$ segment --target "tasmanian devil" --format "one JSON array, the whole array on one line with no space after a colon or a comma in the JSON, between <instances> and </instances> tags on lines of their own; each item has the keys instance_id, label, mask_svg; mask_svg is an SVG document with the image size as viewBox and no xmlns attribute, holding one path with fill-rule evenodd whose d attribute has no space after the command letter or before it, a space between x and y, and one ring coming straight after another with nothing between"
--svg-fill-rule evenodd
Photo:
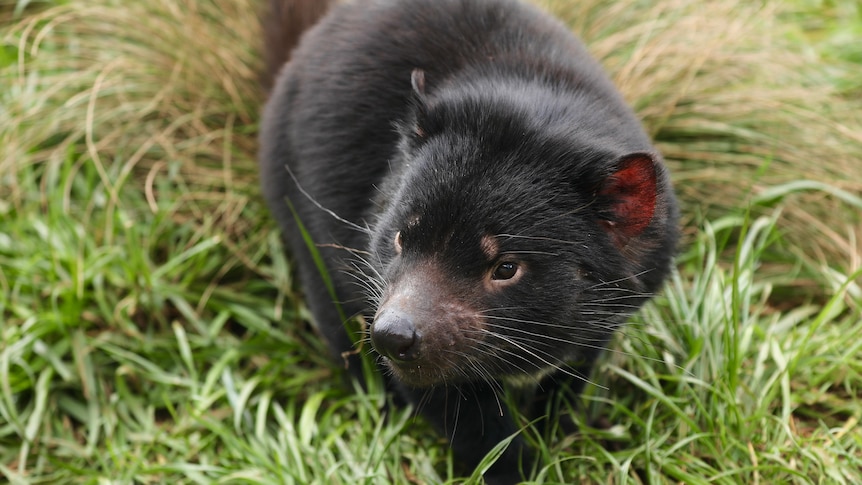
<instances>
[{"instance_id":1,"label":"tasmanian devil","mask_svg":"<svg viewBox=\"0 0 862 485\"><path fill-rule=\"evenodd\" d=\"M378 365L392 389L446 436L460 462L474 467L496 444L519 429L500 395L504 392L578 392L613 331L659 288L669 269L677 238L677 208L666 170L639 122L586 48L559 22L535 8L512 0L355 0L330 7L320 0L273 0L264 21L272 86L261 125L260 158L263 192L296 262L300 281L316 324L338 360L354 347L342 316L364 315ZM530 454L518 437L484 477L492 483L518 482ZM347 360L348 368L361 379L356 355Z\"/></svg>"}]
</instances>

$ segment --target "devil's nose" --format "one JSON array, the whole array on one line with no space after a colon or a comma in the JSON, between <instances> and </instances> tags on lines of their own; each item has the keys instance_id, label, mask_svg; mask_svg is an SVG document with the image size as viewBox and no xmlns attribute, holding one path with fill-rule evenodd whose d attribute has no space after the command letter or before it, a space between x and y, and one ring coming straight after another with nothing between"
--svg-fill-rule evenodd
<instances>
[{"instance_id":1,"label":"devil's nose","mask_svg":"<svg viewBox=\"0 0 862 485\"><path fill-rule=\"evenodd\" d=\"M393 360L401 362L410 362L419 358L419 344L420 340L413 321L409 315L396 309L384 309L375 319L371 328L371 338L374 348L383 355Z\"/></svg>"}]
</instances>

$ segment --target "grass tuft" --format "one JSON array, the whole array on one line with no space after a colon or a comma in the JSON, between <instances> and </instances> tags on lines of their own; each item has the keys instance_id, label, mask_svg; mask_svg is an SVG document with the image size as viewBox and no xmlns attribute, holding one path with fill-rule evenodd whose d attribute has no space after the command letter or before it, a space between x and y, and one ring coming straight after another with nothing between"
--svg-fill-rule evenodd
<instances>
[{"instance_id":1,"label":"grass tuft","mask_svg":"<svg viewBox=\"0 0 862 485\"><path fill-rule=\"evenodd\" d=\"M833 50L815 51L808 42L799 41L804 32L798 23L784 21L796 14L791 5L773 2L667 0L658 2L619 0L611 6L602 1L570 2L563 0L545 0L539 2L572 25L611 73L614 80L639 113L669 163L687 215L702 213L714 218L746 206L774 186L801 180L827 184L849 193L862 193L862 178L853 175L862 170L862 100L843 86L862 78L862 64L833 59L826 70L820 59L833 54ZM782 212L782 228L797 254L818 264L852 262L845 270L857 270L862 248L860 211L826 191L795 192ZM853 2L835 2L849 7Z\"/></svg>"}]
</instances>

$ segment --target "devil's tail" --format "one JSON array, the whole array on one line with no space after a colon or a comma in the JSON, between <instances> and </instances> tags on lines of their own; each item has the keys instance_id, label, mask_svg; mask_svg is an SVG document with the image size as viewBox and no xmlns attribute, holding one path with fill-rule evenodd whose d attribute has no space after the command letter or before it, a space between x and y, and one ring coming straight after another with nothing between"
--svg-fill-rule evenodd
<instances>
[{"instance_id":1,"label":"devil's tail","mask_svg":"<svg viewBox=\"0 0 862 485\"><path fill-rule=\"evenodd\" d=\"M318 22L321 17L327 12L334 0L270 0L268 6L261 19L264 34L266 70L263 81L264 86L268 91L273 85L280 68L289 60L292 51L296 46L302 34Z\"/></svg>"}]
</instances>

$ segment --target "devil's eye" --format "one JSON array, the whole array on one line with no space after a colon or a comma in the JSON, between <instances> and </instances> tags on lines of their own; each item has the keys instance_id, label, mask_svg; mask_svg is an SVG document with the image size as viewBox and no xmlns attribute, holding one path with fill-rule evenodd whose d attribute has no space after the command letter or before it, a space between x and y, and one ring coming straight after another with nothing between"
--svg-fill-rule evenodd
<instances>
[{"instance_id":1,"label":"devil's eye","mask_svg":"<svg viewBox=\"0 0 862 485\"><path fill-rule=\"evenodd\" d=\"M510 262L503 262L497 266L492 275L492 278L496 280L507 280L513 278L516 274L518 270L517 264Z\"/></svg>"},{"instance_id":2,"label":"devil's eye","mask_svg":"<svg viewBox=\"0 0 862 485\"><path fill-rule=\"evenodd\" d=\"M394 239L394 245L396 252L400 254L402 250L402 238L401 233L402 232L398 231L395 236Z\"/></svg>"}]
</instances>

